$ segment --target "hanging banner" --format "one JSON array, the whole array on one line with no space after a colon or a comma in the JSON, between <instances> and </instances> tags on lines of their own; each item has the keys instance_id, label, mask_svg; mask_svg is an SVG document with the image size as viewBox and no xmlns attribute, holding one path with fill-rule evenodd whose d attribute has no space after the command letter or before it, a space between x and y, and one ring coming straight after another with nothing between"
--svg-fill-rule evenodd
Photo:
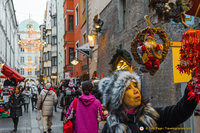
<instances>
[{"instance_id":1,"label":"hanging banner","mask_svg":"<svg viewBox=\"0 0 200 133\"><path fill-rule=\"evenodd\" d=\"M173 71L174 79L174 83L178 83L187 82L191 80L191 75L186 74L184 73L180 73L178 69L177 70L177 66L180 62L180 56L179 52L180 48L182 42L173 42L173 46L178 46L176 47L172 47L173 63Z\"/></svg>"}]
</instances>

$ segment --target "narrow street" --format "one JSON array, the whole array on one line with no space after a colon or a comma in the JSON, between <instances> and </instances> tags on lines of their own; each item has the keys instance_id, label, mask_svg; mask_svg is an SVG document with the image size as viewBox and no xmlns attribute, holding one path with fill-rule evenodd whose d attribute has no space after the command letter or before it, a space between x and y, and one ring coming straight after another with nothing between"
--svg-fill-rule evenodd
<instances>
[{"instance_id":1,"label":"narrow street","mask_svg":"<svg viewBox=\"0 0 200 133\"><path fill-rule=\"evenodd\" d=\"M37 122L36 117L37 113L36 110L32 111L30 105L29 109L30 108L28 113L24 113L23 111L23 115L19 120L18 129L17 133L42 133L42 120L38 121ZM52 133L62 133L63 131L63 125L61 120L60 122L60 119L61 109L57 108L57 112L54 112L54 114L52 120L53 125L52 126ZM0 117L0 133L13 133L13 123L11 118L4 118ZM102 129L104 124L105 124L105 121L101 121L99 125L99 133L100 133Z\"/></svg>"},{"instance_id":2,"label":"narrow street","mask_svg":"<svg viewBox=\"0 0 200 133\"><path fill-rule=\"evenodd\" d=\"M19 122L18 129L17 133L42 133L42 120L38 121L36 119L37 112L36 111L32 111L30 107L28 114L23 112L23 116L21 118L20 116ZM63 132L62 127L62 121L60 121L60 115L61 109L58 108L56 113L55 111L52 120L53 125L52 126L52 133L61 133ZM0 116L0 133L12 133L13 127L13 123L11 118L1 118Z\"/></svg>"}]
</instances>

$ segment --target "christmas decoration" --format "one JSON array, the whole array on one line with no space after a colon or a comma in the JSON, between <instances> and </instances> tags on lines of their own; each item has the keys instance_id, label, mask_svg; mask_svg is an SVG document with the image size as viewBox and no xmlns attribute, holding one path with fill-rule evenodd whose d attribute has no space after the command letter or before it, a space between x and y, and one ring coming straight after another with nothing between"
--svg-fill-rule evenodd
<instances>
[{"instance_id":1,"label":"christmas decoration","mask_svg":"<svg viewBox=\"0 0 200 133\"><path fill-rule=\"evenodd\" d=\"M149 27L137 34L132 43L132 47L131 48L132 54L136 62L140 64L145 65L145 68L149 71L151 75L154 75L159 68L159 65L162 63L166 56L168 52L169 48L169 41L166 32L160 28L153 28ZM157 34L160 38L162 40L163 44L157 44L154 38L154 34Z\"/></svg>"},{"instance_id":2,"label":"christmas decoration","mask_svg":"<svg viewBox=\"0 0 200 133\"><path fill-rule=\"evenodd\" d=\"M25 67L23 67L25 71L30 72L31 72L36 68L32 66L32 61L28 61Z\"/></svg>"},{"instance_id":3,"label":"christmas decoration","mask_svg":"<svg viewBox=\"0 0 200 133\"><path fill-rule=\"evenodd\" d=\"M116 52L113 56L110 62L108 63L111 64L112 64L112 69L113 71L121 69L123 69L127 70L131 72L133 71L131 65L132 58L129 52L124 49L122 49L122 45L120 45L120 46L116 51Z\"/></svg>"},{"instance_id":4,"label":"christmas decoration","mask_svg":"<svg viewBox=\"0 0 200 133\"><path fill-rule=\"evenodd\" d=\"M41 34L40 32L36 31L32 28L30 27L32 27L30 23L28 26L28 29L24 31L26 32L24 33L26 37L24 38L21 39L23 40L19 40L18 43L21 47L23 49L25 49L29 52L36 52L42 49L45 44L46 44L45 42L43 43L37 38L36 37L36 36Z\"/></svg>"},{"instance_id":5,"label":"christmas decoration","mask_svg":"<svg viewBox=\"0 0 200 133\"><path fill-rule=\"evenodd\" d=\"M181 73L185 73L189 74L193 73L192 77L192 82L188 83L188 89L190 90L190 94L188 94L192 97L195 97L197 93L198 94L200 94L200 30L196 30L190 29L183 34L182 39L182 43L180 51L180 62L178 66L177 67L180 72ZM196 98L198 101L200 97L200 95L199 95Z\"/></svg>"},{"instance_id":6,"label":"christmas decoration","mask_svg":"<svg viewBox=\"0 0 200 133\"><path fill-rule=\"evenodd\" d=\"M185 22L185 12L189 11L192 6L190 0L151 0L149 6L150 9L156 11L156 15L158 16L158 20L159 22L161 21L170 22L171 19L177 23L181 22L185 27L189 27Z\"/></svg>"}]
</instances>

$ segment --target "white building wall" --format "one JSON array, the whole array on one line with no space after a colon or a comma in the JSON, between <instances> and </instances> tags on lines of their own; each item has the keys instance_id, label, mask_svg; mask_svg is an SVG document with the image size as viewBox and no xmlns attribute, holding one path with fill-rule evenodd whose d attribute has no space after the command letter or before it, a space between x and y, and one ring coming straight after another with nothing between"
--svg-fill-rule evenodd
<instances>
[{"instance_id":1,"label":"white building wall","mask_svg":"<svg viewBox=\"0 0 200 133\"><path fill-rule=\"evenodd\" d=\"M64 78L63 74L64 76L64 23L63 10L63 6L64 0L57 0L57 30L58 34L57 32L58 52L58 82L59 82Z\"/></svg>"},{"instance_id":2,"label":"white building wall","mask_svg":"<svg viewBox=\"0 0 200 133\"><path fill-rule=\"evenodd\" d=\"M47 5L46 14L47 12L46 17L46 29L51 29L51 15L50 17L51 13L51 1L49 1L48 0Z\"/></svg>"},{"instance_id":3,"label":"white building wall","mask_svg":"<svg viewBox=\"0 0 200 133\"><path fill-rule=\"evenodd\" d=\"M15 47L18 45L17 30L18 27L16 18L15 11L14 7L13 0L0 0L0 49L0 63L4 63L10 67L14 68L14 69L18 70L19 68L17 65L18 58L16 56L18 52L18 48Z\"/></svg>"},{"instance_id":4,"label":"white building wall","mask_svg":"<svg viewBox=\"0 0 200 133\"><path fill-rule=\"evenodd\" d=\"M19 56L21 60L21 57L24 57L24 63L20 61L20 69L24 69L22 68L27 67L29 57L32 59L30 60L32 65L33 68L34 66L34 68L31 75L27 72L29 71L24 70L24 75L21 71L21 74L27 79L33 79L35 81L37 80L37 76L35 71L37 71L37 67L38 63L37 65L38 60L37 62L38 56L38 52L30 52L25 49L24 48L24 52L23 50L22 52L20 48L20 52ZM28 35L26 32L22 31L19 32L20 38L22 41L27 39ZM31 39L36 40L34 39L38 39L40 40L41 33L39 31L37 34L33 35L31 35Z\"/></svg>"}]
</instances>

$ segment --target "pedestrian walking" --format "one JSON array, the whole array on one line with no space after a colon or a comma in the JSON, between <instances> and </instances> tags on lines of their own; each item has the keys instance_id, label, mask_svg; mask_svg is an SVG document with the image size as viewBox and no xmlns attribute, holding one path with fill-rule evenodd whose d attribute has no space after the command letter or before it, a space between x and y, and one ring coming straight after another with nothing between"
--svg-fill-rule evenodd
<instances>
[{"instance_id":1,"label":"pedestrian walking","mask_svg":"<svg viewBox=\"0 0 200 133\"><path fill-rule=\"evenodd\" d=\"M10 96L9 101L10 111L10 115L13 121L14 125L14 130L12 130L16 132L17 130L18 123L20 115L21 117L22 115L22 107L21 107L24 103L23 95L22 97L20 90L18 85L14 90L14 93Z\"/></svg>"},{"instance_id":2,"label":"pedestrian walking","mask_svg":"<svg viewBox=\"0 0 200 133\"><path fill-rule=\"evenodd\" d=\"M39 96L38 88L36 86L32 86L31 89L32 98L31 96L32 107L32 111L33 111L35 107L36 110L38 96Z\"/></svg>"},{"instance_id":3,"label":"pedestrian walking","mask_svg":"<svg viewBox=\"0 0 200 133\"><path fill-rule=\"evenodd\" d=\"M25 89L22 93L24 100L24 112L28 112L29 105L31 96L31 91L27 88L29 87L25 87Z\"/></svg>"},{"instance_id":4,"label":"pedestrian walking","mask_svg":"<svg viewBox=\"0 0 200 133\"><path fill-rule=\"evenodd\" d=\"M57 85L53 85L55 86L53 87L56 93L58 100L60 96L60 93ZM57 111L57 102L54 106L55 110L56 113Z\"/></svg>"},{"instance_id":5,"label":"pedestrian walking","mask_svg":"<svg viewBox=\"0 0 200 133\"><path fill-rule=\"evenodd\" d=\"M76 133L98 133L98 121L102 120L103 118L102 112L102 108L101 104L99 100L95 98L95 96L91 94L93 87L92 83L89 81L86 81L82 82L82 89L83 93L80 97L73 100L68 109L66 116L66 121L68 121L73 115L74 110L73 105L75 100L77 101L76 104L75 119L75 128L73 132Z\"/></svg>"},{"instance_id":6,"label":"pedestrian walking","mask_svg":"<svg viewBox=\"0 0 200 133\"><path fill-rule=\"evenodd\" d=\"M47 132L47 128L48 128L48 132L51 132L52 121L53 111L53 107L57 102L57 97L55 93L53 92L55 91L50 90L51 86L50 82L49 84L48 82L45 87L47 89L43 89L40 94L37 102L37 110L39 111L41 105L42 109L40 110L42 110L43 126L43 133L46 133Z\"/></svg>"},{"instance_id":7,"label":"pedestrian walking","mask_svg":"<svg viewBox=\"0 0 200 133\"><path fill-rule=\"evenodd\" d=\"M60 105L62 108L61 116L61 120L62 122L65 118L65 115L70 104L73 100L71 94L71 89L69 88L69 84L70 80L66 79L68 80L64 80L62 85L61 86L61 90L62 88L61 93L61 98Z\"/></svg>"},{"instance_id":8,"label":"pedestrian walking","mask_svg":"<svg viewBox=\"0 0 200 133\"><path fill-rule=\"evenodd\" d=\"M37 85L37 86L38 91L39 95L42 89L41 85Z\"/></svg>"},{"instance_id":9,"label":"pedestrian walking","mask_svg":"<svg viewBox=\"0 0 200 133\"><path fill-rule=\"evenodd\" d=\"M159 132L161 133L169 131L172 127L174 130L176 126L177 126L189 118L192 114L197 104L194 94L193 94L186 88L183 98L175 105L166 107L158 108L153 108L147 101L143 99L140 91L141 89L141 83L138 75L134 73L130 73L129 71L121 70L113 72L111 76L102 79L99 84L99 88L103 95L103 105L110 113L107 119L107 123L104 126L102 133L125 133L123 132L130 133L139 133L137 132L147 133L151 132L155 133Z\"/></svg>"}]
</instances>

